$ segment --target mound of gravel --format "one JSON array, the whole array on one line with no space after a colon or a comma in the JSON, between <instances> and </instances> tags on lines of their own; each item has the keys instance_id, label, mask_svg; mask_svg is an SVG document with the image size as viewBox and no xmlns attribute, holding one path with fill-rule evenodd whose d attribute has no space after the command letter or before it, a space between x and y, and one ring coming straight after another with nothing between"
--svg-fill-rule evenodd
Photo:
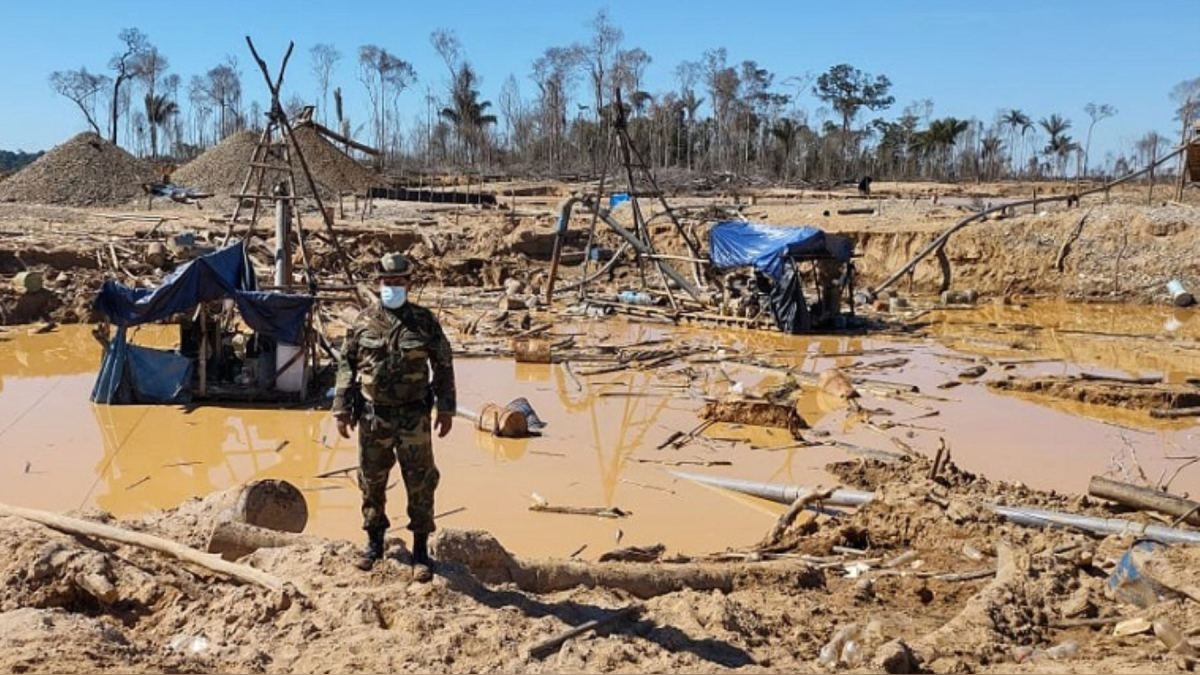
<instances>
[{"instance_id":1,"label":"mound of gravel","mask_svg":"<svg viewBox=\"0 0 1200 675\"><path fill-rule=\"evenodd\" d=\"M176 184L199 189L219 195L235 194L239 191L245 178L249 162L259 138L259 132L244 131L232 135L176 171L171 178ZM310 127L295 128L296 140L323 195L332 195L342 191L365 192L369 187L382 184L380 178L372 171L344 153ZM309 190L298 160L293 152L297 188L301 194L309 194ZM274 175L268 171L268 180Z\"/></svg>"},{"instance_id":2,"label":"mound of gravel","mask_svg":"<svg viewBox=\"0 0 1200 675\"><path fill-rule=\"evenodd\" d=\"M0 201L76 206L113 206L123 204L144 194L140 185L156 179L153 168L90 131L78 135L53 149L17 173L0 183Z\"/></svg>"}]
</instances>

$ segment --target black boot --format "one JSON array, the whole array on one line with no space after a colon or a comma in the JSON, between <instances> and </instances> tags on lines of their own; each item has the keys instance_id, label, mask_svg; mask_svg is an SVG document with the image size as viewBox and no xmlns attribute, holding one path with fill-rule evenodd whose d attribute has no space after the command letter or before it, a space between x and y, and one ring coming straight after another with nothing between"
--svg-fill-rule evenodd
<instances>
[{"instance_id":1,"label":"black boot","mask_svg":"<svg viewBox=\"0 0 1200 675\"><path fill-rule=\"evenodd\" d=\"M428 554L428 533L414 533L412 557L413 563L412 576L414 581L426 583L432 579L433 563Z\"/></svg>"},{"instance_id":2,"label":"black boot","mask_svg":"<svg viewBox=\"0 0 1200 675\"><path fill-rule=\"evenodd\" d=\"M383 557L384 551L384 540L385 528L372 528L367 530L368 536L368 543L363 551L357 564L358 568L364 571L369 571L377 561Z\"/></svg>"}]
</instances>

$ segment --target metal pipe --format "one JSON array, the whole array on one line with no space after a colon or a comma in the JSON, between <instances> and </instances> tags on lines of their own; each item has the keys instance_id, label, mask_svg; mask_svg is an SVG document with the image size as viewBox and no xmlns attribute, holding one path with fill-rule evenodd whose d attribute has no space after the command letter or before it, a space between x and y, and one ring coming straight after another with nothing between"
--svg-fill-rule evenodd
<instances>
[{"instance_id":1,"label":"metal pipe","mask_svg":"<svg viewBox=\"0 0 1200 675\"><path fill-rule=\"evenodd\" d=\"M725 478L687 472L671 471L673 475L693 481L750 495L782 504L790 504L800 497L813 492L812 488L801 486L773 483L767 483L731 478ZM830 497L822 500L822 503L837 506L860 506L869 502L874 498L873 493L854 490L840 489L834 491Z\"/></svg>"},{"instance_id":2,"label":"metal pipe","mask_svg":"<svg viewBox=\"0 0 1200 675\"><path fill-rule=\"evenodd\" d=\"M554 289L561 255L562 248L568 227L573 206L578 201L578 197L572 196L560 204L560 213L557 221L550 268L546 288L545 300L548 305L552 305Z\"/></svg>"},{"instance_id":3,"label":"metal pipe","mask_svg":"<svg viewBox=\"0 0 1200 675\"><path fill-rule=\"evenodd\" d=\"M1153 539L1166 543L1200 545L1200 532L1149 524L1144 524L1122 519L1097 517L1038 509L1030 507L989 504L985 506L1001 517L1015 524L1033 527L1056 527L1077 530L1098 535L1123 535ZM708 485L722 488L783 504L791 504L800 496L813 492L810 487L727 478L685 472L671 471L672 475ZM821 500L824 504L842 506L860 506L874 500L874 493L852 490L837 490L827 499Z\"/></svg>"},{"instance_id":4,"label":"metal pipe","mask_svg":"<svg viewBox=\"0 0 1200 675\"><path fill-rule=\"evenodd\" d=\"M598 216L602 220L620 236L628 242L640 256L649 256L655 254L644 242L611 217L610 212L589 200L582 200L584 204L593 210ZM696 301L703 303L701 295L695 286L670 266L663 264L659 261L655 261L664 274L674 281Z\"/></svg>"}]
</instances>

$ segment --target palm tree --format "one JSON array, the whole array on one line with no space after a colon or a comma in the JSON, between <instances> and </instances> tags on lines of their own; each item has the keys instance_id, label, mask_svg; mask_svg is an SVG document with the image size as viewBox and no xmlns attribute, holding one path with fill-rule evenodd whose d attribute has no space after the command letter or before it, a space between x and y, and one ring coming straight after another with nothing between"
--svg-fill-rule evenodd
<instances>
[{"instance_id":1,"label":"palm tree","mask_svg":"<svg viewBox=\"0 0 1200 675\"><path fill-rule=\"evenodd\" d=\"M486 127L497 123L497 117L486 112L491 106L491 101L479 101L478 78L471 66L464 62L456 73L452 88L452 105L440 111L439 116L453 125L466 152L468 163L475 163L474 151L485 139Z\"/></svg>"},{"instance_id":2,"label":"palm tree","mask_svg":"<svg viewBox=\"0 0 1200 675\"><path fill-rule=\"evenodd\" d=\"M152 157L157 157L157 133L159 127L168 128L172 118L179 113L179 108L176 102L171 100L167 94L157 95L146 93L144 100L146 117L149 130Z\"/></svg>"},{"instance_id":3,"label":"palm tree","mask_svg":"<svg viewBox=\"0 0 1200 675\"><path fill-rule=\"evenodd\" d=\"M1022 125L1020 135L1022 140L1021 167L1023 171L1025 161L1026 153L1030 144L1031 143L1024 138L1029 131L1035 130L1035 126L1032 121L1027 119Z\"/></svg>"},{"instance_id":4,"label":"palm tree","mask_svg":"<svg viewBox=\"0 0 1200 675\"><path fill-rule=\"evenodd\" d=\"M1069 150L1065 150L1066 145L1061 138L1064 132L1072 126L1070 121L1055 113L1046 118L1039 119L1039 124L1049 136L1049 140L1043 151L1046 156L1054 158L1056 162ZM1058 170L1060 177L1063 170Z\"/></svg>"},{"instance_id":5,"label":"palm tree","mask_svg":"<svg viewBox=\"0 0 1200 675\"><path fill-rule=\"evenodd\" d=\"M1015 147L1017 130L1021 128L1021 136L1023 137L1026 130L1032 126L1032 121L1024 112L1018 109L1011 109L1001 116L1001 123L1009 127L1009 133L1010 137L1009 146L1011 148Z\"/></svg>"},{"instance_id":6,"label":"palm tree","mask_svg":"<svg viewBox=\"0 0 1200 675\"><path fill-rule=\"evenodd\" d=\"M1058 145L1058 137L1071 127L1071 122L1056 113L1038 121L1042 129L1050 136L1047 148Z\"/></svg>"},{"instance_id":7,"label":"palm tree","mask_svg":"<svg viewBox=\"0 0 1200 675\"><path fill-rule=\"evenodd\" d=\"M946 166L948 162L951 150L956 143L958 136L968 129L971 124L966 120L961 120L951 117L940 119L932 120L926 130L918 134L917 147L927 152L937 154L937 167L943 177L946 173Z\"/></svg>"},{"instance_id":8,"label":"palm tree","mask_svg":"<svg viewBox=\"0 0 1200 675\"><path fill-rule=\"evenodd\" d=\"M687 167L689 171L693 168L692 161L692 129L695 122L695 117L698 110L704 101L704 97L697 97L693 90L689 89L681 96L680 101L687 114L685 129L685 141L687 149Z\"/></svg>"},{"instance_id":9,"label":"palm tree","mask_svg":"<svg viewBox=\"0 0 1200 675\"><path fill-rule=\"evenodd\" d=\"M1060 178L1064 177L1067 160L1070 154L1081 150L1081 146L1072 140L1070 136L1065 135L1060 133L1053 136L1051 140L1045 149L1046 154L1055 158L1058 176Z\"/></svg>"}]
</instances>

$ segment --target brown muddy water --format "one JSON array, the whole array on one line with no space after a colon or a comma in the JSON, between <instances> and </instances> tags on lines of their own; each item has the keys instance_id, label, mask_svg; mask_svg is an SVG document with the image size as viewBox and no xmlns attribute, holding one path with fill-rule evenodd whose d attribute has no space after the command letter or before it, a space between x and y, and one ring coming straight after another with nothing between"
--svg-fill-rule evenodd
<instances>
[{"instance_id":1,"label":"brown muddy water","mask_svg":"<svg viewBox=\"0 0 1200 675\"><path fill-rule=\"evenodd\" d=\"M655 450L672 432L693 428L702 395L721 395L737 382L750 393L778 381L781 376L735 362L747 354L817 373L833 365L854 368L904 356L909 363L863 374L878 380L916 384L927 397L907 403L865 392L864 405L893 411L886 419L906 425L882 431L851 419L838 402L808 391L799 403L806 420L833 439L893 451L892 437L931 455L944 437L959 465L995 480L1020 481L1036 488L1083 492L1091 475L1141 466L1152 482L1200 450L1200 428L1190 422L1157 423L1148 414L994 393L978 383L941 391L937 385L955 377L973 355L1028 361L1007 372L1030 375L1093 372L1134 375L1161 374L1176 382L1200 374L1200 320L1194 313L1167 309L1043 304L1025 308L993 307L933 314L935 339L816 337L690 329L672 333L679 340L710 343L715 347L702 385L689 385L680 365L657 370L572 377L562 365L517 364L503 359L459 359L456 364L460 403L471 408L524 395L549 425L538 439L500 440L475 430L463 418L434 448L443 480L436 499L440 526L489 529L509 548L526 555L566 556L586 545L579 557L592 558L618 545L665 544L671 552L700 553L753 543L771 526L779 507L680 481L649 460L731 461L733 465L679 469L765 481L830 484L823 465L848 456L837 448L785 448L792 441L783 431L715 425L701 439L678 450ZM286 478L306 492L311 514L309 532L340 538L360 538L357 489L350 474L317 476L357 465L354 442L339 438L326 412L225 407L95 406L88 401L101 350L85 326L68 326L33 336L20 326L0 334L0 502L58 511L95 507L122 517L176 505L188 498L259 478ZM533 492L557 505L618 507L633 514L620 520L528 512ZM570 327L596 339L623 342L659 335L663 329L610 321ZM1182 470L1170 487L1177 492L1200 492L1199 466ZM397 527L405 523L403 486L392 485L388 510ZM144 344L164 343L167 333L143 330L136 340ZM1004 376L996 367L982 379Z\"/></svg>"}]
</instances>

